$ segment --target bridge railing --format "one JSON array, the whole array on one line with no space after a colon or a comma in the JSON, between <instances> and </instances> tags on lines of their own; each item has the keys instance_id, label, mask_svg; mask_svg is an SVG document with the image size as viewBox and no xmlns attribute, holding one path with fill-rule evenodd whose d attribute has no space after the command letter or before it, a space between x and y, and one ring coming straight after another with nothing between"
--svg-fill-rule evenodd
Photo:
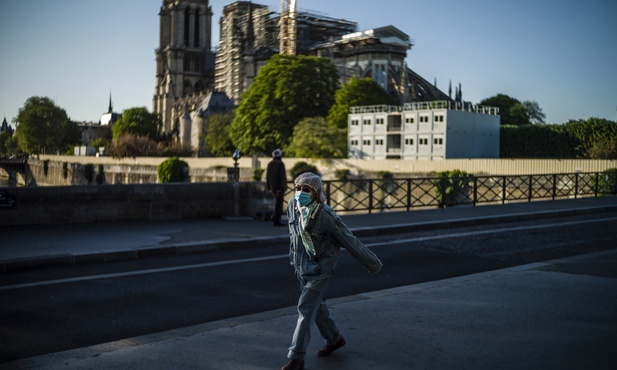
<instances>
[{"instance_id":1,"label":"bridge railing","mask_svg":"<svg viewBox=\"0 0 617 370\"><path fill-rule=\"evenodd\" d=\"M439 177L414 178L325 180L323 184L327 202L337 213L363 213L382 212L392 210L410 210L416 208L446 207L461 205L505 204L515 202L527 202L538 200L573 198L617 194L617 173L575 173L507 176L470 176L460 179L459 186L454 187ZM293 183L290 183L285 199L290 199L293 195Z\"/></svg>"}]
</instances>

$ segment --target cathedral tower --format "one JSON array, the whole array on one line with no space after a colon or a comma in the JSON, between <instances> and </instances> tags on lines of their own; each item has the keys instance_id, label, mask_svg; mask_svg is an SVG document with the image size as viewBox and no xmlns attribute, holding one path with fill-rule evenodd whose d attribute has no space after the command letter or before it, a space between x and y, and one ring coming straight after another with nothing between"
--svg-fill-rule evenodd
<instances>
[{"instance_id":1,"label":"cathedral tower","mask_svg":"<svg viewBox=\"0 0 617 370\"><path fill-rule=\"evenodd\" d=\"M161 116L163 123L163 132L168 133L175 129L179 118L184 112L184 101L193 96L204 94L213 87L214 55L211 50L211 28L212 10L208 0L163 0L159 15L160 19L160 43L156 51L156 83L153 101L153 111Z\"/></svg>"}]
</instances>

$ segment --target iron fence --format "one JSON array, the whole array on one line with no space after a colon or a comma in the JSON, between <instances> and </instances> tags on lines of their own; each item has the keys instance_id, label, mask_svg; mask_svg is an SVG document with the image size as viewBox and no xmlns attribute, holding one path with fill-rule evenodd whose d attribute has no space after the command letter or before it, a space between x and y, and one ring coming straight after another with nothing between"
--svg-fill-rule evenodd
<instances>
[{"instance_id":1,"label":"iron fence","mask_svg":"<svg viewBox=\"0 0 617 370\"><path fill-rule=\"evenodd\" d=\"M595 172L593 173L579 173L503 176L470 176L456 179L454 184L446 178L433 177L427 178L402 178L327 180L323 182L326 201L337 213L363 213L382 212L392 210L410 210L416 208L429 208L465 205L474 206L486 204L503 204L515 202L529 202L537 200L589 197L602 195L617 194L617 172ZM289 199L293 194L293 184L290 183L285 199Z\"/></svg>"}]
</instances>

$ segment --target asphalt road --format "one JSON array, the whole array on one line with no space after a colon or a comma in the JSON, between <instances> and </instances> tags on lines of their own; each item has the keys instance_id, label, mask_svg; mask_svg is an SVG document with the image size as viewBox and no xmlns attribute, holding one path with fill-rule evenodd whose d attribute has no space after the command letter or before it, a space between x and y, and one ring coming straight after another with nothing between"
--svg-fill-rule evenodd
<instances>
[{"instance_id":1,"label":"asphalt road","mask_svg":"<svg viewBox=\"0 0 617 370\"><path fill-rule=\"evenodd\" d=\"M0 363L182 327L295 305L298 293L298 287L287 260L287 245L274 245L268 248L235 250L194 255L134 260L114 263L55 267L0 274ZM592 215L407 234L401 234L364 240L384 262L384 268L378 276L371 276L345 252L341 258L336 276L331 284L329 296L336 297L406 285L556 258L614 248L617 244L617 212Z\"/></svg>"}]
</instances>

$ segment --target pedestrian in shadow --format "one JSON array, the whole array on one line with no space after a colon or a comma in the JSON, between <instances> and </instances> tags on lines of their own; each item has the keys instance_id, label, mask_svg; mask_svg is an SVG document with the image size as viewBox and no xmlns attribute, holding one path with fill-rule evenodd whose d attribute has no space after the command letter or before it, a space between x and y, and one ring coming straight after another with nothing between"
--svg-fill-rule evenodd
<instances>
[{"instance_id":1,"label":"pedestrian in shadow","mask_svg":"<svg viewBox=\"0 0 617 370\"><path fill-rule=\"evenodd\" d=\"M290 236L290 262L300 283L301 291L297 306L298 318L288 355L289 362L281 370L303 370L305 355L309 344L311 327L314 322L326 344L317 352L317 356L328 356L333 352L346 344L345 340L330 313L324 298L331 277L335 270L341 247L345 249L373 275L382 269L382 263L347 227L335 213L325 202L326 198L323 189L322 181L318 175L307 172L295 178L294 197L289 201L287 211Z\"/></svg>"},{"instance_id":2,"label":"pedestrian in shadow","mask_svg":"<svg viewBox=\"0 0 617 370\"><path fill-rule=\"evenodd\" d=\"M272 152L273 159L268 163L267 170L267 185L268 189L275 197L275 205L273 213L273 226L284 226L281 220L284 196L286 191L287 185L286 171L284 163L282 161L282 152L279 148Z\"/></svg>"}]
</instances>

